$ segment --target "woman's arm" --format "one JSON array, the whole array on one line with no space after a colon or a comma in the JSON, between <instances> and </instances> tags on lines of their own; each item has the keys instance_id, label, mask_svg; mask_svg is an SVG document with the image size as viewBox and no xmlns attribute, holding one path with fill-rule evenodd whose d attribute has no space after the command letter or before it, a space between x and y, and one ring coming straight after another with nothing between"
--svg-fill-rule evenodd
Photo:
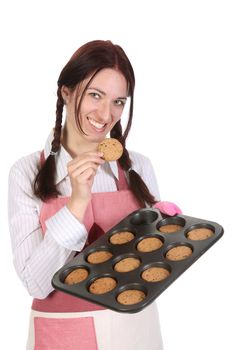
<instances>
[{"instance_id":1,"label":"woman's arm","mask_svg":"<svg viewBox=\"0 0 233 350\"><path fill-rule=\"evenodd\" d=\"M9 223L12 245L14 263L17 273L30 294L34 297L41 299L45 298L53 289L51 285L51 280L54 273L70 259L74 256L74 250L81 250L85 244L87 233L85 228L70 212L65 206L46 222L48 227L43 238L41 226L39 221L40 201L34 197L32 190L32 185L35 173L34 164L30 159L26 163L26 159L17 162L12 168L9 175L9 195L8 199L9 215Z\"/></svg>"}]
</instances>

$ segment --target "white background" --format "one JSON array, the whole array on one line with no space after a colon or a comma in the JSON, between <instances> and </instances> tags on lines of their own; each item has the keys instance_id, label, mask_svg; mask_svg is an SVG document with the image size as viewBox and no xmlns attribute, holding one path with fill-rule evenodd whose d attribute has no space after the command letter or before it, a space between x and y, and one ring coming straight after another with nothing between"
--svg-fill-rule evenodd
<instances>
[{"instance_id":1,"label":"white background","mask_svg":"<svg viewBox=\"0 0 233 350\"><path fill-rule=\"evenodd\" d=\"M233 66L232 38L233 30L231 1L200 0L190 1L118 1L12 1L8 0L0 7L1 59L0 71L1 107L1 236L1 319L4 323L4 330L1 334L1 342L5 343L4 349L24 349L27 336L28 319L31 300L14 271L7 219L7 179L10 166L20 157L43 148L45 140L55 121L56 82L61 69L76 49L87 41L95 39L110 39L125 49L135 69L136 82L134 123L128 141L128 148L144 153L151 158L158 180L162 199L176 202L182 209L184 214L217 222L224 227L225 233L222 239L218 242L171 286L158 299L165 350L232 349L232 318L226 319L232 315L232 289L229 283L232 276L232 247L233 243L232 204L232 130L229 123L232 118Z\"/></svg>"}]
</instances>

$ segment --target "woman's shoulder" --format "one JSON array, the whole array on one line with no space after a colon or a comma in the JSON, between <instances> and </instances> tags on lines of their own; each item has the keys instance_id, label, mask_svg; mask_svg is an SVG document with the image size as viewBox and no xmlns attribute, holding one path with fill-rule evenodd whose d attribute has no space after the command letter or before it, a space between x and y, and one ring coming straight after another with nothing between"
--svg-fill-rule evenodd
<instances>
[{"instance_id":1,"label":"woman's shoulder","mask_svg":"<svg viewBox=\"0 0 233 350\"><path fill-rule=\"evenodd\" d=\"M132 169L136 171L138 174L144 178L148 176L148 174L154 173L154 167L149 157L146 156L138 152L133 151L129 151L129 155L132 162Z\"/></svg>"},{"instance_id":2,"label":"woman's shoulder","mask_svg":"<svg viewBox=\"0 0 233 350\"><path fill-rule=\"evenodd\" d=\"M156 177L153 164L150 160L150 158L137 152L129 152L129 155L132 162L132 168L140 175L147 186L149 190L154 196L158 201L160 197L160 196Z\"/></svg>"},{"instance_id":3,"label":"woman's shoulder","mask_svg":"<svg viewBox=\"0 0 233 350\"><path fill-rule=\"evenodd\" d=\"M149 164L151 164L150 159L146 156L138 152L129 150L129 155L132 162L132 166L133 168L138 167L143 167Z\"/></svg>"},{"instance_id":4,"label":"woman's shoulder","mask_svg":"<svg viewBox=\"0 0 233 350\"><path fill-rule=\"evenodd\" d=\"M22 157L13 163L13 164L10 169L10 176L12 175L16 176L17 174L28 178L34 178L38 171L38 167L40 158L40 151L36 151L36 152L30 154Z\"/></svg>"}]
</instances>

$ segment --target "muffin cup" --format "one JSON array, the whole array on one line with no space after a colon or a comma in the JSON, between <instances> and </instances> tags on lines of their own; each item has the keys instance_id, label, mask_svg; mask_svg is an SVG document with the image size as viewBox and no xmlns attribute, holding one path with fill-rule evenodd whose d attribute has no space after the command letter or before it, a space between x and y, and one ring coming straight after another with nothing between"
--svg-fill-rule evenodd
<instances>
[{"instance_id":1,"label":"muffin cup","mask_svg":"<svg viewBox=\"0 0 233 350\"><path fill-rule=\"evenodd\" d=\"M121 305L123 305L126 307L130 307L133 305L139 304L144 302L147 297L148 291L147 293L147 289L144 285L137 283L133 283L131 284L125 285L121 287L115 292L116 302ZM123 294L124 292L128 292L129 291L138 291L143 294L143 298L140 298L136 300L138 301L132 300L133 298L134 299L132 295L132 298L128 297L128 301L129 302L125 303L119 301L119 296ZM131 301L130 300L131 298Z\"/></svg>"},{"instance_id":2,"label":"muffin cup","mask_svg":"<svg viewBox=\"0 0 233 350\"><path fill-rule=\"evenodd\" d=\"M140 272L141 278L143 280L143 284L144 282L151 283L158 283L163 281L171 275L172 268L171 267L169 264L163 262L159 262L159 261L157 262L148 264L143 267ZM143 278L143 273L147 271L152 268L157 268L166 270L168 274L167 276L158 280L152 281L154 280L150 280Z\"/></svg>"},{"instance_id":3,"label":"muffin cup","mask_svg":"<svg viewBox=\"0 0 233 350\"><path fill-rule=\"evenodd\" d=\"M164 243L164 239L163 236L153 233L149 233L151 234L147 234L139 238L135 243L135 247L138 252L143 253L148 253L153 252L159 249L161 249ZM155 238L157 241L157 243L150 242L149 241L147 245L148 238ZM142 243L145 243L143 246ZM160 245L161 243L161 247Z\"/></svg>"},{"instance_id":4,"label":"muffin cup","mask_svg":"<svg viewBox=\"0 0 233 350\"><path fill-rule=\"evenodd\" d=\"M135 239L136 233L128 230L127 228L123 228L123 229L119 231L120 230L113 231L111 235L109 237L109 243L113 245L121 245L130 243L131 241ZM113 238L114 240L115 235L121 235L121 237L118 237L117 243L112 242ZM127 239L127 238L124 237L129 235L125 233L130 233L132 237Z\"/></svg>"},{"instance_id":5,"label":"muffin cup","mask_svg":"<svg viewBox=\"0 0 233 350\"><path fill-rule=\"evenodd\" d=\"M145 210L143 211L139 211L132 216L130 220L131 224L135 226L142 225L149 225L156 221L158 218L158 213L154 211L150 210Z\"/></svg>"},{"instance_id":6,"label":"muffin cup","mask_svg":"<svg viewBox=\"0 0 233 350\"><path fill-rule=\"evenodd\" d=\"M206 224L198 224L190 227L185 232L185 236L191 241L199 241L208 239L212 237L215 233L215 229L212 225ZM195 232L195 231L199 231L200 232Z\"/></svg>"},{"instance_id":7,"label":"muffin cup","mask_svg":"<svg viewBox=\"0 0 233 350\"><path fill-rule=\"evenodd\" d=\"M105 294L113 291L117 286L117 281L115 277L109 274L105 274L101 275L91 279L87 285L87 289L90 294L97 295L105 295ZM95 287L96 292L95 294L92 290L91 292L91 288L96 282L96 289ZM107 280L111 283L108 283L104 282ZM100 282L99 284L97 283Z\"/></svg>"},{"instance_id":8,"label":"muffin cup","mask_svg":"<svg viewBox=\"0 0 233 350\"><path fill-rule=\"evenodd\" d=\"M160 231L160 233L168 234L170 233L174 233L178 232L182 230L186 223L184 218L176 216L174 217L169 217L158 222L157 227L158 231ZM180 226L180 228L175 230L171 232L162 232L161 233L160 228L164 228L168 225L174 225Z\"/></svg>"},{"instance_id":9,"label":"muffin cup","mask_svg":"<svg viewBox=\"0 0 233 350\"><path fill-rule=\"evenodd\" d=\"M104 245L92 249L88 251L88 252L85 256L85 260L90 264L96 265L97 264L102 264L108 261L113 258L113 254L111 251L108 246ZM97 255L103 253L102 259L100 256L95 258L94 260L94 256L97 252ZM106 253L106 256L103 255ZM97 261L98 262L93 262L93 261ZM92 262L91 260L92 258Z\"/></svg>"},{"instance_id":10,"label":"muffin cup","mask_svg":"<svg viewBox=\"0 0 233 350\"><path fill-rule=\"evenodd\" d=\"M164 254L165 258L166 259L170 261L179 262L183 260L188 259L192 256L193 252L193 248L194 249L192 245L185 242L175 242L177 243L168 246ZM177 249L178 251L179 247L181 251L177 253L176 252L175 250ZM171 257L169 259L168 255L170 252ZM184 248L184 250L182 253L182 249Z\"/></svg>"},{"instance_id":11,"label":"muffin cup","mask_svg":"<svg viewBox=\"0 0 233 350\"><path fill-rule=\"evenodd\" d=\"M130 254L120 255L115 259L113 261L113 270L119 273L127 273L136 269L140 267L141 263L141 258L137 255L132 253L128 253ZM128 271L120 271L116 269L120 262L126 261L126 259L133 259L139 263L140 264L136 267L132 262L132 266L130 269L130 263L126 265L128 266L125 267L128 267Z\"/></svg>"},{"instance_id":12,"label":"muffin cup","mask_svg":"<svg viewBox=\"0 0 233 350\"><path fill-rule=\"evenodd\" d=\"M76 283L81 283L85 281L87 279L90 272L89 273L89 268L86 267L88 266L80 265L78 266L71 266L63 271L62 272L60 275L60 281L63 283L65 283L65 279L75 270L80 269L84 269L86 270L88 274L86 278L79 282Z\"/></svg>"}]
</instances>

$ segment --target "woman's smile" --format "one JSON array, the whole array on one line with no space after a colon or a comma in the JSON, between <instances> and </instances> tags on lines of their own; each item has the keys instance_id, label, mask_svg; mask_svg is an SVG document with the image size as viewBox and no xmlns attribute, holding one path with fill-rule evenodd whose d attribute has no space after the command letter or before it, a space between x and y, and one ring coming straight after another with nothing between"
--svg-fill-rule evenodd
<instances>
[{"instance_id":1,"label":"woman's smile","mask_svg":"<svg viewBox=\"0 0 233 350\"><path fill-rule=\"evenodd\" d=\"M98 122L92 118L88 116L87 117L87 118L93 129L98 132L103 132L107 124L106 123L102 123Z\"/></svg>"}]
</instances>

